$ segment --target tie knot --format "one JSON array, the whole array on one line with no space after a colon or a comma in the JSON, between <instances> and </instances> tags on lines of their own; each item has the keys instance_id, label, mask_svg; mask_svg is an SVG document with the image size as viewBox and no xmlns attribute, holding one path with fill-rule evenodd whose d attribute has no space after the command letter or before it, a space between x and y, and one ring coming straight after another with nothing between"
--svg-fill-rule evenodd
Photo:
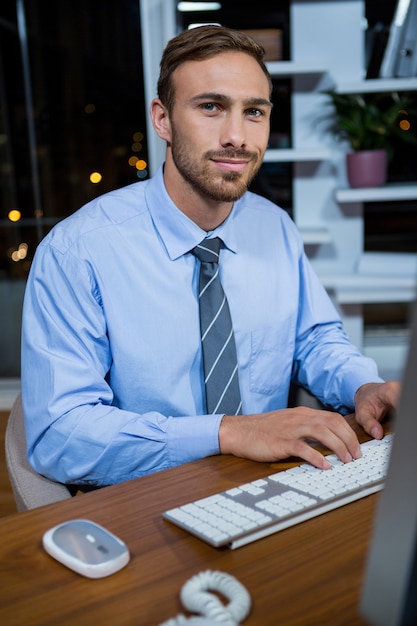
<instances>
[{"instance_id":1,"label":"tie knot","mask_svg":"<svg viewBox=\"0 0 417 626\"><path fill-rule=\"evenodd\" d=\"M212 239L205 239L199 244L194 248L191 251L201 262L218 263L219 259L219 252L222 242L220 238L217 237Z\"/></svg>"}]
</instances>

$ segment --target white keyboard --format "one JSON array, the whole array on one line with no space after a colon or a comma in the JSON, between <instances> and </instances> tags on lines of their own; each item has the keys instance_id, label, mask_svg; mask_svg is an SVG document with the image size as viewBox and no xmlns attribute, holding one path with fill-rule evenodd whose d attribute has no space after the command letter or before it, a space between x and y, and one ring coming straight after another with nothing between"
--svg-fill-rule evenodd
<instances>
[{"instance_id":1,"label":"white keyboard","mask_svg":"<svg viewBox=\"0 0 417 626\"><path fill-rule=\"evenodd\" d=\"M164 512L163 517L215 547L225 546L236 548L376 492L383 488L393 436L389 433L381 440L374 440L361 444L362 457L347 464L342 463L334 454L327 456L332 465L330 470L321 470L305 463L220 493L194 501Z\"/></svg>"}]
</instances>

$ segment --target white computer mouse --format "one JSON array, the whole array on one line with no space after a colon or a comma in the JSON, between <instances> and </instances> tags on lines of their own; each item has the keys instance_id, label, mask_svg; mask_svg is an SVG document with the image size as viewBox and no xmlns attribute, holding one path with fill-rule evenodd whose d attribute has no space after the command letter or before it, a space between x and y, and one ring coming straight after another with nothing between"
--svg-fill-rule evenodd
<instances>
[{"instance_id":1,"label":"white computer mouse","mask_svg":"<svg viewBox=\"0 0 417 626\"><path fill-rule=\"evenodd\" d=\"M124 542L108 530L92 521L85 519L74 519L55 526L43 534L43 546L47 553L77 573L90 578L100 578L115 573L126 565L130 559L129 549Z\"/></svg>"}]
</instances>

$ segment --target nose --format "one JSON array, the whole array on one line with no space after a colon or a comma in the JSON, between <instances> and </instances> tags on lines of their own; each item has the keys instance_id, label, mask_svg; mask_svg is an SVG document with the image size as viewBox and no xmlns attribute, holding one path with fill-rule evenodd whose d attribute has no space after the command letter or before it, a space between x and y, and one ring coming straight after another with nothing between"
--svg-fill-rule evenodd
<instances>
[{"instance_id":1,"label":"nose","mask_svg":"<svg viewBox=\"0 0 417 626\"><path fill-rule=\"evenodd\" d=\"M231 146L236 148L240 148L246 146L245 124L241 114L230 112L226 117L223 125L220 140L222 146L225 147Z\"/></svg>"}]
</instances>

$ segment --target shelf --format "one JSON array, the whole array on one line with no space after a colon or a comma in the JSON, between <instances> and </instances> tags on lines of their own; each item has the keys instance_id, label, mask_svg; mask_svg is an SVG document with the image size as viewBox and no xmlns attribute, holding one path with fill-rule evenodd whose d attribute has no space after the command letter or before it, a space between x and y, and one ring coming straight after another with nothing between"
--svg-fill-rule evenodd
<instances>
[{"instance_id":1,"label":"shelf","mask_svg":"<svg viewBox=\"0 0 417 626\"><path fill-rule=\"evenodd\" d=\"M274 62L267 62L266 65L268 70L272 77L290 77L294 75L313 74L322 74L327 73L327 69L325 69L325 64L319 66L316 64L311 64L303 62L285 61L278 61Z\"/></svg>"},{"instance_id":2,"label":"shelf","mask_svg":"<svg viewBox=\"0 0 417 626\"><path fill-rule=\"evenodd\" d=\"M320 245L328 243L331 243L332 239L330 233L327 229L323 228L313 227L299 227L299 230L302 236L303 241L305 245Z\"/></svg>"},{"instance_id":3,"label":"shelf","mask_svg":"<svg viewBox=\"0 0 417 626\"><path fill-rule=\"evenodd\" d=\"M325 288L330 292L334 292L336 300L340 304L377 303L410 302L415 300L417 292L417 286L416 277L410 276L380 276L370 275L352 274L350 275L320 275L320 279Z\"/></svg>"},{"instance_id":4,"label":"shelf","mask_svg":"<svg viewBox=\"0 0 417 626\"><path fill-rule=\"evenodd\" d=\"M342 304L367 303L407 302L415 300L417 293L417 255L412 253L378 252L368 252L362 254L356 272L350 274L336 275L320 275L321 281L328 290L334 291L338 302Z\"/></svg>"},{"instance_id":5,"label":"shelf","mask_svg":"<svg viewBox=\"0 0 417 626\"><path fill-rule=\"evenodd\" d=\"M288 149L267 149L263 161L266 162L298 162L321 161L330 159L332 154L331 150L325 149L308 150Z\"/></svg>"},{"instance_id":6,"label":"shelf","mask_svg":"<svg viewBox=\"0 0 417 626\"><path fill-rule=\"evenodd\" d=\"M352 93L356 94L371 93L381 93L393 91L410 91L417 90L417 78L413 78L369 79L358 82L341 84L336 86L336 91L340 93Z\"/></svg>"},{"instance_id":7,"label":"shelf","mask_svg":"<svg viewBox=\"0 0 417 626\"><path fill-rule=\"evenodd\" d=\"M349 188L336 190L335 195L336 200L340 203L359 202L371 202L376 201L381 202L385 201L406 200L417 200L417 183L391 183L381 187L371 188Z\"/></svg>"}]
</instances>

